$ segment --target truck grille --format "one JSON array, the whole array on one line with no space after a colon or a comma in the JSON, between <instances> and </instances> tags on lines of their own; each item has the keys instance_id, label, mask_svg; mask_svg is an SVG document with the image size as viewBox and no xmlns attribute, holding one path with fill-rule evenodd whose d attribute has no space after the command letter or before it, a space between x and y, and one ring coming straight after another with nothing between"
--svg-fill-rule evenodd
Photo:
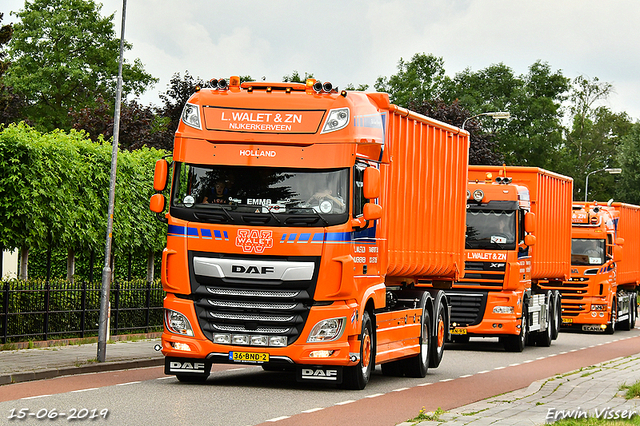
<instances>
[{"instance_id":1,"label":"truck grille","mask_svg":"<svg viewBox=\"0 0 640 426\"><path fill-rule=\"evenodd\" d=\"M446 291L451 307L451 322L463 326L467 326L479 324L482 319L486 304L487 296L487 292L476 292L472 293L451 291Z\"/></svg>"},{"instance_id":2,"label":"truck grille","mask_svg":"<svg viewBox=\"0 0 640 426\"><path fill-rule=\"evenodd\" d=\"M504 281L506 266L506 262L493 262L471 261L465 261L465 274L464 278L455 283L458 286L488 287L495 288L501 288Z\"/></svg>"},{"instance_id":3,"label":"truck grille","mask_svg":"<svg viewBox=\"0 0 640 426\"><path fill-rule=\"evenodd\" d=\"M245 333L249 335L263 334L269 336L282 336L287 338L287 345L295 342L304 328L313 300L318 272L319 258L294 257L239 256L233 258L210 253L189 252L192 295L200 327L206 337L211 341L215 333ZM202 264L216 264L216 259L222 259L221 264L228 264L235 262L245 265L255 262L272 262L276 265L295 268L298 264L304 263L308 268L311 261L314 265L314 271L310 280L272 279L263 279L250 276L240 278L224 276L224 273L214 272L210 274L196 274L193 261L194 257ZM208 270L219 271L213 268Z\"/></svg>"}]
</instances>

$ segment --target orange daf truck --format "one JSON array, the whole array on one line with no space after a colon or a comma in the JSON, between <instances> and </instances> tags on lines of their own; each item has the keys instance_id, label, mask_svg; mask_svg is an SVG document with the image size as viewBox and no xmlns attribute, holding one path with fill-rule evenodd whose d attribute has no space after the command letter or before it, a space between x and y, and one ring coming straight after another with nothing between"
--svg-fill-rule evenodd
<instances>
[{"instance_id":1,"label":"orange daf truck","mask_svg":"<svg viewBox=\"0 0 640 426\"><path fill-rule=\"evenodd\" d=\"M446 291L451 307L451 340L455 342L468 342L471 336L486 337L498 337L507 351L521 352L528 343L549 346L558 335L561 317L559 291L545 290L540 286L547 281L560 283L570 276L572 179L536 167L482 166L470 166L467 205L464 277L455 282L452 289Z\"/></svg>"},{"instance_id":2,"label":"orange daf truck","mask_svg":"<svg viewBox=\"0 0 640 426\"><path fill-rule=\"evenodd\" d=\"M199 87L186 104L175 137L172 165L162 159L156 166L151 210L168 223L167 245L162 258L162 283L166 294L162 351L166 358L165 372L183 381L203 381L208 377L212 363L259 364L266 370L295 370L299 381L333 383L352 389L364 389L376 364L381 364L383 374L425 377L428 368L440 365L449 329L449 306L443 289L451 286L463 269L465 210L468 157L468 132L390 104L388 94L345 91L311 79L304 83L242 82L234 77ZM162 192L171 181L168 197Z\"/></svg>"},{"instance_id":3,"label":"orange daf truck","mask_svg":"<svg viewBox=\"0 0 640 426\"><path fill-rule=\"evenodd\" d=\"M627 330L634 328L637 312L637 287L640 282L640 206L612 202L606 203L582 203L574 202L572 213L572 233L571 278L555 288L562 292L562 327L581 329L585 331L604 332L613 334L617 327Z\"/></svg>"}]
</instances>

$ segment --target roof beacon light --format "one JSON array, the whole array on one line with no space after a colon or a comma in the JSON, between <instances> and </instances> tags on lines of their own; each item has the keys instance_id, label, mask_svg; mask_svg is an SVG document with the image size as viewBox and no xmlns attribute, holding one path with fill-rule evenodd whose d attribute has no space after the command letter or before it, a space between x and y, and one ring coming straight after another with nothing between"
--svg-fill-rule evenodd
<instances>
[{"instance_id":1,"label":"roof beacon light","mask_svg":"<svg viewBox=\"0 0 640 426\"><path fill-rule=\"evenodd\" d=\"M240 77L238 76L232 76L231 78L230 76L229 86L232 87L239 87L240 85Z\"/></svg>"}]
</instances>

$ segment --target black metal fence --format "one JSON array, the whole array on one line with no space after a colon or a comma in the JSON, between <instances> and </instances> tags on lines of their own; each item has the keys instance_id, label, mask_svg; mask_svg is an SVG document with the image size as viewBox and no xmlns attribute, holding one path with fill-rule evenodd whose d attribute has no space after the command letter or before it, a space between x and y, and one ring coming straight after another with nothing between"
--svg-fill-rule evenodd
<instances>
[{"instance_id":1,"label":"black metal fence","mask_svg":"<svg viewBox=\"0 0 640 426\"><path fill-rule=\"evenodd\" d=\"M50 282L35 280L24 281L13 280L0 283L0 340L4 343L22 341L94 336L98 333L101 287L101 283L71 283L64 280L51 280ZM148 283L143 280L132 281L112 284L110 295L110 331L112 335L125 333L162 331L162 308L164 293L160 282Z\"/></svg>"}]
</instances>

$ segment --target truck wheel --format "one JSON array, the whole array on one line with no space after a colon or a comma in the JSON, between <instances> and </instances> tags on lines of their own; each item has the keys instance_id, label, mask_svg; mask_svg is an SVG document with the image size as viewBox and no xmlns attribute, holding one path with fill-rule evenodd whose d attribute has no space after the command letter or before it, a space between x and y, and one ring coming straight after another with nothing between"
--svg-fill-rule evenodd
<instances>
[{"instance_id":1,"label":"truck wheel","mask_svg":"<svg viewBox=\"0 0 640 426\"><path fill-rule=\"evenodd\" d=\"M633 296L630 294L628 294L629 300L629 308L628 317L621 325L621 329L624 330L629 331L633 328L632 323L636 322L633 316L632 310L633 306Z\"/></svg>"},{"instance_id":2,"label":"truck wheel","mask_svg":"<svg viewBox=\"0 0 640 426\"><path fill-rule=\"evenodd\" d=\"M547 310L547 315L546 319L545 330L537 332L535 336L535 342L537 346L542 347L547 347L551 346L552 338L552 313L551 306L553 306L553 299L552 294L550 291L547 295L547 302L546 306Z\"/></svg>"},{"instance_id":3,"label":"truck wheel","mask_svg":"<svg viewBox=\"0 0 640 426\"><path fill-rule=\"evenodd\" d=\"M209 374L204 375L180 374L176 374L176 377L180 382L185 383L202 383L206 382L207 378L208 378Z\"/></svg>"},{"instance_id":4,"label":"truck wheel","mask_svg":"<svg viewBox=\"0 0 640 426\"><path fill-rule=\"evenodd\" d=\"M431 321L429 313L426 308L426 306L423 306L423 311L421 327L420 346L420 350L419 354L411 358L404 360L405 364L405 374L409 377L424 378L430 365L430 356L432 344Z\"/></svg>"},{"instance_id":5,"label":"truck wheel","mask_svg":"<svg viewBox=\"0 0 640 426\"><path fill-rule=\"evenodd\" d=\"M528 336L528 309L524 301L523 303L520 335L513 335L503 336L503 339L502 339L505 350L509 352L523 352Z\"/></svg>"},{"instance_id":6,"label":"truck wheel","mask_svg":"<svg viewBox=\"0 0 640 426\"><path fill-rule=\"evenodd\" d=\"M632 316L631 320L630 329L634 329L637 317L636 306L637 308L637 294L634 292L631 297L631 301L630 314Z\"/></svg>"},{"instance_id":7,"label":"truck wheel","mask_svg":"<svg viewBox=\"0 0 640 426\"><path fill-rule=\"evenodd\" d=\"M435 326L435 337L433 340L430 353L429 363L429 367L437 368L441 362L444 353L444 349L446 332L446 324L445 320L444 307L442 303L441 303L436 307Z\"/></svg>"},{"instance_id":8,"label":"truck wheel","mask_svg":"<svg viewBox=\"0 0 640 426\"><path fill-rule=\"evenodd\" d=\"M374 365L374 353L373 328L371 319L368 311L363 312L362 327L360 339L361 343L360 354L360 360L357 366L345 367L342 387L346 389L361 390L365 388L371 376Z\"/></svg>"},{"instance_id":9,"label":"truck wheel","mask_svg":"<svg viewBox=\"0 0 640 426\"><path fill-rule=\"evenodd\" d=\"M615 333L617 317L617 295L614 295L614 301L613 299L611 318L611 323L606 327L605 332L606 334L610 334L611 335Z\"/></svg>"},{"instance_id":10,"label":"truck wheel","mask_svg":"<svg viewBox=\"0 0 640 426\"><path fill-rule=\"evenodd\" d=\"M553 296L553 300L551 304L552 312L550 315L551 321L551 327L552 339L556 340L558 337L562 321L561 293L556 289L552 294Z\"/></svg>"}]
</instances>

